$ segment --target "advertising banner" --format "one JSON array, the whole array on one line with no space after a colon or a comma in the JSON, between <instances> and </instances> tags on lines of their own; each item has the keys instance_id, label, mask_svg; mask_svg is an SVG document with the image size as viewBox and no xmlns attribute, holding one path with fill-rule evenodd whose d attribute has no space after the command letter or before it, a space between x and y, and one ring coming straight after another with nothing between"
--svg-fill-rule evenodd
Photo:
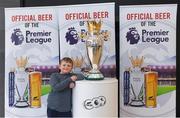
<instances>
[{"instance_id":1,"label":"advertising banner","mask_svg":"<svg viewBox=\"0 0 180 118\"><path fill-rule=\"evenodd\" d=\"M117 100L118 96L117 91L118 87L116 77L116 67L115 40L115 20L114 3L104 3L102 4L94 4L78 5L64 6L59 8L58 13L59 26L60 46L60 58L66 57L70 57L74 63L74 67L73 72L78 73L84 73L86 80L76 82L76 86L73 90L73 117L118 117L118 102ZM92 81L86 81L90 79ZM96 81L100 79L102 81Z\"/></svg>"},{"instance_id":2,"label":"advertising banner","mask_svg":"<svg viewBox=\"0 0 180 118\"><path fill-rule=\"evenodd\" d=\"M115 72L116 68L115 57L115 20L114 3L103 3L101 4L95 4L75 5L67 6L59 8L58 17L59 15L59 19L60 49L60 58L67 56L72 58L74 62L75 69L74 70L75 72L79 72L88 70L95 62L90 62L88 58L90 54L88 53L92 53L88 47L89 46L86 46L88 41L94 38L94 40L97 39L101 40L103 42L98 42L98 45L100 45L100 47L96 54L92 54L95 55L95 60L99 61L97 62L96 62L99 69L103 74L106 77L114 77L116 76ZM86 51L89 50L89 52Z\"/></svg>"},{"instance_id":3,"label":"advertising banner","mask_svg":"<svg viewBox=\"0 0 180 118\"><path fill-rule=\"evenodd\" d=\"M160 117L162 116L175 117L176 113L176 26L177 4L165 4L163 5L139 5L121 6L119 7L120 13L120 52L120 112L120 116L124 116L151 117L153 116Z\"/></svg>"},{"instance_id":4,"label":"advertising banner","mask_svg":"<svg viewBox=\"0 0 180 118\"><path fill-rule=\"evenodd\" d=\"M20 117L28 116L30 117L35 116L39 117L46 116L47 104L47 94L50 90L50 86L47 84L50 77L51 73L58 72L59 57L58 38L58 27L57 16L54 8L47 7L36 7L32 8L9 8L5 9L5 70L5 116L10 117L15 117L13 116Z\"/></svg>"}]
</instances>

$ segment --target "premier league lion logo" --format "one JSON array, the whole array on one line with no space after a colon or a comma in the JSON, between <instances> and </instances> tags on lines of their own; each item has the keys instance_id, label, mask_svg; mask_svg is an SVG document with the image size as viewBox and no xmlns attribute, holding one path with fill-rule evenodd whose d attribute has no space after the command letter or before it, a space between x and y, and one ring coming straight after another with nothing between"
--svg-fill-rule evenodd
<instances>
[{"instance_id":1,"label":"premier league lion logo","mask_svg":"<svg viewBox=\"0 0 180 118\"><path fill-rule=\"evenodd\" d=\"M66 42L69 42L70 45L73 45L78 43L79 37L78 33L75 29L74 27L70 27L72 28L68 28L68 32L66 34L65 39L66 37Z\"/></svg>"},{"instance_id":2,"label":"premier league lion logo","mask_svg":"<svg viewBox=\"0 0 180 118\"><path fill-rule=\"evenodd\" d=\"M129 31L128 31L126 36L127 40L127 42L130 42L130 44L137 44L138 43L140 39L140 34L139 36L138 32L135 27L129 28Z\"/></svg>"},{"instance_id":3,"label":"premier league lion logo","mask_svg":"<svg viewBox=\"0 0 180 118\"><path fill-rule=\"evenodd\" d=\"M19 30L21 29L14 29L14 31L11 36L11 40L13 44L14 42L14 45L18 45L22 44L23 40L24 42L24 37L21 31Z\"/></svg>"}]
</instances>

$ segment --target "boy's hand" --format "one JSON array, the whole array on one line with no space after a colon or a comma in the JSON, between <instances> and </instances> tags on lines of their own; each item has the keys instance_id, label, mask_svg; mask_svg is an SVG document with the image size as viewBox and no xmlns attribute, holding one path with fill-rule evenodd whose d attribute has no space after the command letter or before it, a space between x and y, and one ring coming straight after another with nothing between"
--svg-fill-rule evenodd
<instances>
[{"instance_id":1,"label":"boy's hand","mask_svg":"<svg viewBox=\"0 0 180 118\"><path fill-rule=\"evenodd\" d=\"M69 88L74 88L75 87L75 83L71 82L69 85Z\"/></svg>"},{"instance_id":2,"label":"boy's hand","mask_svg":"<svg viewBox=\"0 0 180 118\"><path fill-rule=\"evenodd\" d=\"M71 80L74 81L78 80L77 79L77 76L73 75L72 77L71 75Z\"/></svg>"}]
</instances>

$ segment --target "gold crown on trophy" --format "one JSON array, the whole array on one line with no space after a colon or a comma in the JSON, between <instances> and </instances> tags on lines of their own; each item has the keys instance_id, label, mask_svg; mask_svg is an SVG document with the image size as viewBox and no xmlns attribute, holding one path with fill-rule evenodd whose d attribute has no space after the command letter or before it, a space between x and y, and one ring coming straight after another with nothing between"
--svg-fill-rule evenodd
<instances>
[{"instance_id":1,"label":"gold crown on trophy","mask_svg":"<svg viewBox=\"0 0 180 118\"><path fill-rule=\"evenodd\" d=\"M84 61L84 58L82 56L81 59L77 57L75 58L71 58L73 62L74 67L76 67L80 68L82 65Z\"/></svg>"},{"instance_id":2,"label":"gold crown on trophy","mask_svg":"<svg viewBox=\"0 0 180 118\"><path fill-rule=\"evenodd\" d=\"M135 67L141 67L144 62L144 57L143 56L140 58L139 59L137 55L136 58L133 58L132 56L128 58L132 61L131 62L132 66Z\"/></svg>"},{"instance_id":3,"label":"gold crown on trophy","mask_svg":"<svg viewBox=\"0 0 180 118\"><path fill-rule=\"evenodd\" d=\"M94 20L92 21L87 21L88 31L91 33L99 33L101 29L102 23L101 19L99 22L97 22Z\"/></svg>"},{"instance_id":4,"label":"gold crown on trophy","mask_svg":"<svg viewBox=\"0 0 180 118\"><path fill-rule=\"evenodd\" d=\"M28 58L27 57L23 57L21 56L20 58L16 58L16 64L18 68L22 68L20 67L25 68L25 66L26 66L28 62Z\"/></svg>"}]
</instances>

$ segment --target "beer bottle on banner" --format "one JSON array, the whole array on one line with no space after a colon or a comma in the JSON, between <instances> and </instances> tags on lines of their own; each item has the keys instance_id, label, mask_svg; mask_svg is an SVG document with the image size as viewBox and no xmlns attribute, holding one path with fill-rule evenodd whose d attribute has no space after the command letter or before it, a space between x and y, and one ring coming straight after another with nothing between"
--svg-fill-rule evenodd
<instances>
[{"instance_id":1,"label":"beer bottle on banner","mask_svg":"<svg viewBox=\"0 0 180 118\"><path fill-rule=\"evenodd\" d=\"M30 107L37 107L35 108L41 107L41 82L42 84L41 80L42 76L41 72L36 72L36 71L34 72L30 72L29 77L29 82L30 96Z\"/></svg>"}]
</instances>

